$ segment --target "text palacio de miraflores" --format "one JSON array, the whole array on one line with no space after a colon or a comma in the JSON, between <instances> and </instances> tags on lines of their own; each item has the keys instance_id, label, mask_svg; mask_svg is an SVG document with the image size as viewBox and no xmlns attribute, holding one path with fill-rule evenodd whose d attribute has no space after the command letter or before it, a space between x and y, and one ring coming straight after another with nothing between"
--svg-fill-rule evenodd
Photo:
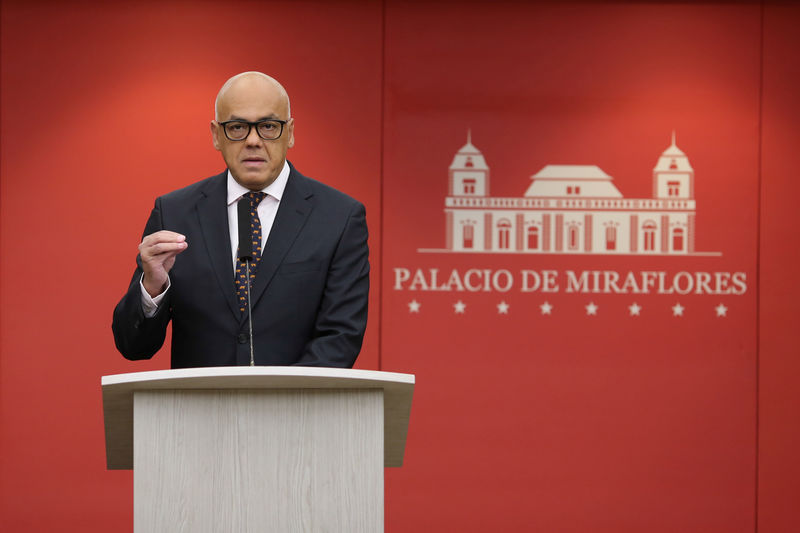
<instances>
[{"instance_id":1,"label":"text palacio de miraflores","mask_svg":"<svg viewBox=\"0 0 800 533\"><path fill-rule=\"evenodd\" d=\"M517 291L523 293L536 293L621 294L673 294L744 295L747 290L747 277L745 272L731 272L681 271L673 273L665 271L634 271L620 272L613 270L573 270L523 269L513 272L507 269L481 269L473 268L462 271L456 268L444 273L437 268L421 268L413 269L398 267L393 269L393 291L445 292L502 292Z\"/></svg>"}]
</instances>

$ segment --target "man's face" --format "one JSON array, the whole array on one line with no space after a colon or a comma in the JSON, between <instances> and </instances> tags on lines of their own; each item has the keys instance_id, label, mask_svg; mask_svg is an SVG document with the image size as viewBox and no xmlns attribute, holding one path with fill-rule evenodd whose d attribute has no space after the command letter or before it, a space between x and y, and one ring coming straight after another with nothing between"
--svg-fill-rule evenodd
<instances>
[{"instance_id":1,"label":"man's face","mask_svg":"<svg viewBox=\"0 0 800 533\"><path fill-rule=\"evenodd\" d=\"M288 101L278 88L263 78L253 77L243 77L230 86L220 100L217 108L218 120L211 121L211 130L214 147L220 151L235 180L243 186L254 191L261 190L275 180L283 166L288 148L294 145L293 120L288 118ZM227 138L220 122L235 120L254 122L266 119L289 120L279 138L274 140L264 140L259 137L255 127L251 128L249 135L242 141L232 141Z\"/></svg>"}]
</instances>

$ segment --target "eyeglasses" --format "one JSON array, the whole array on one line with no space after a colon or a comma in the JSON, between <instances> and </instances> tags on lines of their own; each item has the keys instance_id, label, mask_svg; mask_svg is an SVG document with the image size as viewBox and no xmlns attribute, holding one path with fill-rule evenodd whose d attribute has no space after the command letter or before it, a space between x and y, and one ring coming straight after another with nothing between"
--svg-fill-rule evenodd
<instances>
[{"instance_id":1,"label":"eyeglasses","mask_svg":"<svg viewBox=\"0 0 800 533\"><path fill-rule=\"evenodd\" d=\"M289 120L268 119L255 122L251 122L236 120L227 121L219 123L222 126L227 138L232 141L241 141L246 139L250 135L251 128L255 126L258 136L264 140L274 140L279 138L282 134L284 126Z\"/></svg>"}]
</instances>

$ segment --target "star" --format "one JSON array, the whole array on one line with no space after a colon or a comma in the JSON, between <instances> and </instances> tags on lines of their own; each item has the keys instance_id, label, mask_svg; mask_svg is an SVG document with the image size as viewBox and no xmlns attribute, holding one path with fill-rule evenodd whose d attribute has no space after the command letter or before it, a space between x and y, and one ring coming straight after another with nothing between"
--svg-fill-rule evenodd
<instances>
[{"instance_id":1,"label":"star","mask_svg":"<svg viewBox=\"0 0 800 533\"><path fill-rule=\"evenodd\" d=\"M585 306L587 313L587 315L592 315L596 316L597 312L598 306L592 302L589 302L591 303Z\"/></svg>"},{"instance_id":2,"label":"star","mask_svg":"<svg viewBox=\"0 0 800 533\"><path fill-rule=\"evenodd\" d=\"M628 307L628 308L630 312L630 316L640 316L640 312L642 308L643 307L639 306L635 301L633 304Z\"/></svg>"},{"instance_id":3,"label":"star","mask_svg":"<svg viewBox=\"0 0 800 533\"><path fill-rule=\"evenodd\" d=\"M550 315L552 310L553 306L546 301L544 301L546 302L540 305L541 313L544 315Z\"/></svg>"},{"instance_id":4,"label":"star","mask_svg":"<svg viewBox=\"0 0 800 533\"><path fill-rule=\"evenodd\" d=\"M460 300L455 304L454 305L455 313L458 314L464 314L465 312L466 304L465 304Z\"/></svg>"},{"instance_id":5,"label":"star","mask_svg":"<svg viewBox=\"0 0 800 533\"><path fill-rule=\"evenodd\" d=\"M409 308L409 312L412 313L419 313L420 308L421 304L415 300L412 300L411 302L407 304Z\"/></svg>"},{"instance_id":6,"label":"star","mask_svg":"<svg viewBox=\"0 0 800 533\"><path fill-rule=\"evenodd\" d=\"M510 307L505 301L501 301L497 306L498 312L500 314L508 314L508 311Z\"/></svg>"},{"instance_id":7,"label":"star","mask_svg":"<svg viewBox=\"0 0 800 533\"><path fill-rule=\"evenodd\" d=\"M685 308L680 303L676 303L676 305L672 307L673 315L674 316L683 316L683 312Z\"/></svg>"},{"instance_id":8,"label":"star","mask_svg":"<svg viewBox=\"0 0 800 533\"><path fill-rule=\"evenodd\" d=\"M725 317L728 309L724 304L720 303L717 307L715 307L717 317Z\"/></svg>"}]
</instances>

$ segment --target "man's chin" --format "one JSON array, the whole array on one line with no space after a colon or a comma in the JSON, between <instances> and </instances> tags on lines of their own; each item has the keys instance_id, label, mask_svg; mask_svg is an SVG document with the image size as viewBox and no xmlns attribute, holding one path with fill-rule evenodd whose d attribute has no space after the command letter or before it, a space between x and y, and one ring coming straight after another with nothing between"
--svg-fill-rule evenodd
<instances>
[{"instance_id":1,"label":"man's chin","mask_svg":"<svg viewBox=\"0 0 800 533\"><path fill-rule=\"evenodd\" d=\"M273 182L275 178L266 173L261 172L257 173L244 171L245 172L240 172L238 176L232 173L235 180L241 185L253 191L258 191L264 188Z\"/></svg>"}]
</instances>

